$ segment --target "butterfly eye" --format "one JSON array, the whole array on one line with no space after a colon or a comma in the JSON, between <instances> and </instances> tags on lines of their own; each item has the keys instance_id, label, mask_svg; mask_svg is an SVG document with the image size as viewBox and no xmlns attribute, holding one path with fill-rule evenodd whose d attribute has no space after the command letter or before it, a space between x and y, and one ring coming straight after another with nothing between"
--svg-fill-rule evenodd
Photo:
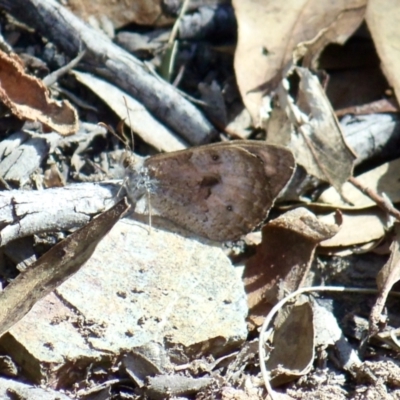
<instances>
[{"instance_id":1,"label":"butterfly eye","mask_svg":"<svg viewBox=\"0 0 400 400\"><path fill-rule=\"evenodd\" d=\"M219 160L219 156L215 154L214 153L211 157L213 161L218 161Z\"/></svg>"},{"instance_id":2,"label":"butterfly eye","mask_svg":"<svg viewBox=\"0 0 400 400\"><path fill-rule=\"evenodd\" d=\"M226 207L227 211L231 211L229 212L233 211L233 207L230 205L229 205Z\"/></svg>"}]
</instances>

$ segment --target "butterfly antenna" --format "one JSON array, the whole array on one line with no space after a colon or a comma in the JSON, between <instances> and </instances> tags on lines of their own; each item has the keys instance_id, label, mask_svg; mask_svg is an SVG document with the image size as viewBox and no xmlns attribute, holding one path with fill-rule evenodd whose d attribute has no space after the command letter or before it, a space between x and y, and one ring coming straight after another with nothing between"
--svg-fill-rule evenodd
<instances>
[{"instance_id":1,"label":"butterfly antenna","mask_svg":"<svg viewBox=\"0 0 400 400\"><path fill-rule=\"evenodd\" d=\"M123 99L126 107L127 115L128 120L131 134L131 139L132 147L131 151L133 152L134 144L134 137L133 133L132 126L129 109L127 100L125 96L123 96ZM146 191L147 199L149 214L149 222L148 220L149 226L149 234L151 233L152 221L151 202L150 196L150 192L149 188L146 187ZM126 183L126 179L125 178L124 183Z\"/></svg>"},{"instance_id":2,"label":"butterfly antenna","mask_svg":"<svg viewBox=\"0 0 400 400\"><path fill-rule=\"evenodd\" d=\"M126 147L128 146L129 148L129 143L125 140L119 135L117 134L111 126L105 123L101 122L99 122L98 125L105 128L105 129L122 143Z\"/></svg>"},{"instance_id":3,"label":"butterfly antenna","mask_svg":"<svg viewBox=\"0 0 400 400\"><path fill-rule=\"evenodd\" d=\"M149 235L151 234L152 222L152 211L150 197L150 192L151 191L147 190L148 209L149 213Z\"/></svg>"},{"instance_id":4,"label":"butterfly antenna","mask_svg":"<svg viewBox=\"0 0 400 400\"><path fill-rule=\"evenodd\" d=\"M134 137L133 133L131 120L127 100L125 96L123 96L124 102L126 107L128 122L129 120L129 124L131 136L131 140L132 146L131 151L133 151L134 147Z\"/></svg>"}]
</instances>

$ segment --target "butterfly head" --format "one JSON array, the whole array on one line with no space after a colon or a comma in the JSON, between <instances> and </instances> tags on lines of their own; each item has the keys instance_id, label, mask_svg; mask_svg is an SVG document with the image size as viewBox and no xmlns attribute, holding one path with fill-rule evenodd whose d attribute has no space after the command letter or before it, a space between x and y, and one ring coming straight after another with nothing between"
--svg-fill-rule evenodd
<instances>
[{"instance_id":1,"label":"butterfly head","mask_svg":"<svg viewBox=\"0 0 400 400\"><path fill-rule=\"evenodd\" d=\"M125 170L125 181L124 185L126 189L127 194L133 204L136 204L138 200L146 194L149 194L153 192L155 187L155 182L149 175L149 171L145 164L146 158L140 157L131 152L124 154L122 164Z\"/></svg>"}]
</instances>

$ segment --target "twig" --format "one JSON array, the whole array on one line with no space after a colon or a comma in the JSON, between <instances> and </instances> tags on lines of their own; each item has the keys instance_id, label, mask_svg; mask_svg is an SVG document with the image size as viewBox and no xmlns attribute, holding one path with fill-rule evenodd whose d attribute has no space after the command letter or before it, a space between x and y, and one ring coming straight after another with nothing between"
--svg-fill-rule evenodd
<instances>
[{"instance_id":1,"label":"twig","mask_svg":"<svg viewBox=\"0 0 400 400\"><path fill-rule=\"evenodd\" d=\"M350 177L348 181L352 184L371 199L382 209L390 215L394 217L398 221L400 222L400 211L395 208L388 198L386 198L380 195L375 191L365 186L356 178Z\"/></svg>"},{"instance_id":2,"label":"twig","mask_svg":"<svg viewBox=\"0 0 400 400\"><path fill-rule=\"evenodd\" d=\"M72 60L69 63L55 71L46 76L43 80L43 83L48 87L49 87L55 83L60 77L68 72L74 68L81 60L85 55L87 50L83 50Z\"/></svg>"}]
</instances>

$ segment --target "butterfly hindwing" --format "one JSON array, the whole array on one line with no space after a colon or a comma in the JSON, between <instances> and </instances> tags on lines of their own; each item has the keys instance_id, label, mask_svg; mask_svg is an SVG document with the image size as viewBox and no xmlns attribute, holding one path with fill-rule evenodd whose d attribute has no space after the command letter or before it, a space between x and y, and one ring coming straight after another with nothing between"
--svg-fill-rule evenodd
<instances>
[{"instance_id":1,"label":"butterfly hindwing","mask_svg":"<svg viewBox=\"0 0 400 400\"><path fill-rule=\"evenodd\" d=\"M264 220L275 199L292 175L295 162L290 151L284 148L255 141L238 141L214 144L153 156L146 159L144 165L148 170L149 177L154 183L151 193L151 207L155 208L163 216L191 231L202 236L219 241L235 240L252 230Z\"/></svg>"}]
</instances>

